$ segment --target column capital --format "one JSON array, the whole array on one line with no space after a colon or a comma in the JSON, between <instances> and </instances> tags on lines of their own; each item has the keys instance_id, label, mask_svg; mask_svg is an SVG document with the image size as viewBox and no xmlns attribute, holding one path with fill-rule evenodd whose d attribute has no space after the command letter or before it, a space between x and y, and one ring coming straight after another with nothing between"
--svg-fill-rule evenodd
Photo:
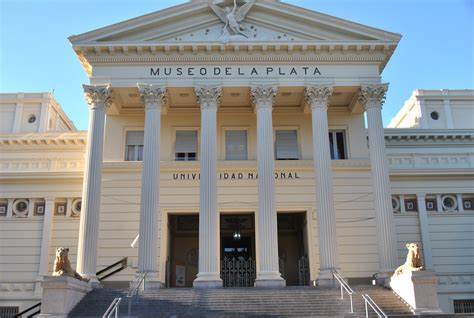
<instances>
[{"instance_id":1,"label":"column capital","mask_svg":"<svg viewBox=\"0 0 474 318\"><path fill-rule=\"evenodd\" d=\"M166 103L167 99L167 88L163 86L159 86L150 84L144 84L138 83L137 85L140 96L145 105L145 109L150 109L159 108Z\"/></svg>"},{"instance_id":2,"label":"column capital","mask_svg":"<svg viewBox=\"0 0 474 318\"><path fill-rule=\"evenodd\" d=\"M110 85L83 85L84 95L86 102L90 109L108 108L112 102L111 93L111 89Z\"/></svg>"},{"instance_id":3,"label":"column capital","mask_svg":"<svg viewBox=\"0 0 474 318\"><path fill-rule=\"evenodd\" d=\"M221 102L222 92L222 87L218 86L198 86L194 88L197 99L197 101L200 106L201 110L209 109L212 110L217 110Z\"/></svg>"},{"instance_id":4,"label":"column capital","mask_svg":"<svg viewBox=\"0 0 474 318\"><path fill-rule=\"evenodd\" d=\"M251 99L253 104L255 105L256 109L267 107L271 108L272 106L278 90L278 86L264 85L259 85L257 86L252 86L250 90Z\"/></svg>"},{"instance_id":5,"label":"column capital","mask_svg":"<svg viewBox=\"0 0 474 318\"><path fill-rule=\"evenodd\" d=\"M359 103L363 106L365 111L369 109L377 107L381 108L384 102L386 97L386 93L388 89L388 84L375 84L361 85L360 92L358 98Z\"/></svg>"},{"instance_id":6,"label":"column capital","mask_svg":"<svg viewBox=\"0 0 474 318\"><path fill-rule=\"evenodd\" d=\"M333 91L333 87L328 85L314 85L306 87L305 92L305 100L312 110L323 108L321 109L327 110L328 105L328 101Z\"/></svg>"}]
</instances>

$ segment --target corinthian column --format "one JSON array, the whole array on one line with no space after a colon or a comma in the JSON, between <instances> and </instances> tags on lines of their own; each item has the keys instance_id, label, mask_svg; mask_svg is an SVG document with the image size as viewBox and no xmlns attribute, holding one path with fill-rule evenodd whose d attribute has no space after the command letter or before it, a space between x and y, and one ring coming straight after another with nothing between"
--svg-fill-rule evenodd
<instances>
[{"instance_id":1,"label":"corinthian column","mask_svg":"<svg viewBox=\"0 0 474 318\"><path fill-rule=\"evenodd\" d=\"M96 275L97 254L99 223L99 217L101 197L102 166L103 158L103 145L106 108L110 106L111 100L110 93L111 91L110 86L95 86L83 85L85 99L89 107L89 122L84 174L83 179L82 209L80 218L79 239L78 244L77 267L78 272L91 280L92 285L98 286L98 281Z\"/></svg>"},{"instance_id":2,"label":"corinthian column","mask_svg":"<svg viewBox=\"0 0 474 318\"><path fill-rule=\"evenodd\" d=\"M220 277L219 240L219 214L217 210L217 142L216 115L220 100L222 91L221 87L197 87L195 91L201 110L201 140L200 163L200 201L199 224L199 272L192 286L199 288L207 288L222 287L222 281Z\"/></svg>"},{"instance_id":3,"label":"corinthian column","mask_svg":"<svg viewBox=\"0 0 474 318\"><path fill-rule=\"evenodd\" d=\"M275 179L274 175L275 171L272 116L272 105L277 92L277 87L269 86L257 86L251 88L251 97L256 109L257 117L257 149L258 171L258 201L259 201L257 229L258 241L258 267L257 278L255 284L256 287L279 287L285 285L285 281L281 276L279 270L278 241L277 215L275 199Z\"/></svg>"},{"instance_id":4,"label":"corinthian column","mask_svg":"<svg viewBox=\"0 0 474 318\"><path fill-rule=\"evenodd\" d=\"M381 112L382 107L389 84L378 84L362 86L359 98L359 102L363 105L367 115L369 146L373 185L374 204L376 220L379 262L380 277L385 278L397 265L397 261L396 238L394 228L394 220L391 202L391 191L388 166L385 148L384 131Z\"/></svg>"},{"instance_id":5,"label":"corinthian column","mask_svg":"<svg viewBox=\"0 0 474 318\"><path fill-rule=\"evenodd\" d=\"M159 282L157 273L158 225L159 201L160 163L160 143L161 109L165 101L166 93L166 88L143 84L139 84L138 89L145 106L144 150L143 155L143 164L141 190L139 241L138 268L140 273L147 273L147 278L146 289L153 289L162 287L163 283Z\"/></svg>"},{"instance_id":6,"label":"corinthian column","mask_svg":"<svg viewBox=\"0 0 474 318\"><path fill-rule=\"evenodd\" d=\"M318 285L327 285L332 283L332 271L338 267L337 254L336 229L336 221L333 194L333 186L332 169L330 151L327 111L328 107L328 100L332 93L332 86L312 86L306 88L306 100L312 111L313 155L314 169L316 185L316 205L318 225L320 260L320 266L318 280Z\"/></svg>"}]
</instances>

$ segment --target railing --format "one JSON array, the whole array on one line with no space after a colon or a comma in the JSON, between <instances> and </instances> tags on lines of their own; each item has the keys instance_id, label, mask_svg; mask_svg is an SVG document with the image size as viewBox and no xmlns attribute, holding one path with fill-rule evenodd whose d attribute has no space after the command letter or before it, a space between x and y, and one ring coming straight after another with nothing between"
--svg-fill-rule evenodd
<instances>
[{"instance_id":1,"label":"railing","mask_svg":"<svg viewBox=\"0 0 474 318\"><path fill-rule=\"evenodd\" d=\"M369 307L376 313L379 318L386 318L388 317L382 310L374 301L368 294L363 294L362 296L365 302L365 306L366 318L370 317L369 316Z\"/></svg>"},{"instance_id":2,"label":"railing","mask_svg":"<svg viewBox=\"0 0 474 318\"><path fill-rule=\"evenodd\" d=\"M110 265L96 273L98 280L101 281L125 269L128 265L128 258L126 257L119 261ZM40 307L41 306L41 302L38 303L26 309L19 313L14 317L19 318L20 318L24 316L24 315L28 318L33 317L39 314L40 312L39 306ZM30 312L38 307L38 310L28 315L26 313ZM111 270L114 269L112 272L106 273Z\"/></svg>"},{"instance_id":3,"label":"railing","mask_svg":"<svg viewBox=\"0 0 474 318\"><path fill-rule=\"evenodd\" d=\"M40 302L24 310L16 315L15 317L23 317L23 315L27 315L25 316L29 318L34 316L40 313L40 311L39 307L41 306L41 302ZM27 314L27 313L32 311L32 310L36 309L37 308L39 309L28 315Z\"/></svg>"},{"instance_id":4,"label":"railing","mask_svg":"<svg viewBox=\"0 0 474 318\"><path fill-rule=\"evenodd\" d=\"M118 318L119 316L119 307L121 300L121 298L115 298L110 305L107 310L102 317L103 318L109 318L113 316L113 317Z\"/></svg>"},{"instance_id":5,"label":"railing","mask_svg":"<svg viewBox=\"0 0 474 318\"><path fill-rule=\"evenodd\" d=\"M128 303L128 315L130 318L131 314L131 310L132 298L134 298L138 293L139 289L143 282L143 289L145 289L146 279L146 274L148 273L144 272L146 273L139 273L135 278L130 284L130 288L128 294L127 293Z\"/></svg>"},{"instance_id":6,"label":"railing","mask_svg":"<svg viewBox=\"0 0 474 318\"><path fill-rule=\"evenodd\" d=\"M123 270L127 267L128 258L124 256L124 258L117 262L112 264L101 270L96 273L96 275L99 281L101 281ZM109 272L109 271L113 269L113 271Z\"/></svg>"},{"instance_id":7,"label":"railing","mask_svg":"<svg viewBox=\"0 0 474 318\"><path fill-rule=\"evenodd\" d=\"M350 313L354 313L353 298L354 291L352 289L347 282L336 269L332 271L333 276L338 282L340 286L340 289L341 299L344 299L344 291L347 293L350 299L350 306L351 310Z\"/></svg>"}]
</instances>

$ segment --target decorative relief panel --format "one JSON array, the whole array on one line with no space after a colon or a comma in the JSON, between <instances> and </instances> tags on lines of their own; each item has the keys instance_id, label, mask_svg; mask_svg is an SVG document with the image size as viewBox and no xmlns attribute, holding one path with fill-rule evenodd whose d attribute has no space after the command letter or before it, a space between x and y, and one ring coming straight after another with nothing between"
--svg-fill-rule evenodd
<instances>
[{"instance_id":1,"label":"decorative relief panel","mask_svg":"<svg viewBox=\"0 0 474 318\"><path fill-rule=\"evenodd\" d=\"M442 168L447 169L474 168L474 154L451 154L447 155L431 154L388 154L388 160L389 164L392 169L438 169Z\"/></svg>"},{"instance_id":2,"label":"decorative relief panel","mask_svg":"<svg viewBox=\"0 0 474 318\"><path fill-rule=\"evenodd\" d=\"M0 172L12 172L16 171L21 172L39 172L72 171L76 172L79 171L83 171L84 167L84 161L81 159L38 159L24 160L13 159L9 160L0 160Z\"/></svg>"}]
</instances>

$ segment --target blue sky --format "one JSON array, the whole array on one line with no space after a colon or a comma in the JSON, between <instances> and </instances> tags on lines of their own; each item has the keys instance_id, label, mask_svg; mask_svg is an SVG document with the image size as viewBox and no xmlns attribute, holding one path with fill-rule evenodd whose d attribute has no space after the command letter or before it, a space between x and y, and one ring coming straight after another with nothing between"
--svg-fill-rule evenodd
<instances>
[{"instance_id":1,"label":"blue sky","mask_svg":"<svg viewBox=\"0 0 474 318\"><path fill-rule=\"evenodd\" d=\"M87 129L87 108L83 99L81 84L89 82L70 46L67 37L158 10L184 1L173 0L0 0L0 92L22 92L54 91L55 96L79 129ZM383 112L385 125L399 109L414 89L474 88L474 0L285 0L285 2L404 35L398 48L383 74L384 80L391 84Z\"/></svg>"}]
</instances>

